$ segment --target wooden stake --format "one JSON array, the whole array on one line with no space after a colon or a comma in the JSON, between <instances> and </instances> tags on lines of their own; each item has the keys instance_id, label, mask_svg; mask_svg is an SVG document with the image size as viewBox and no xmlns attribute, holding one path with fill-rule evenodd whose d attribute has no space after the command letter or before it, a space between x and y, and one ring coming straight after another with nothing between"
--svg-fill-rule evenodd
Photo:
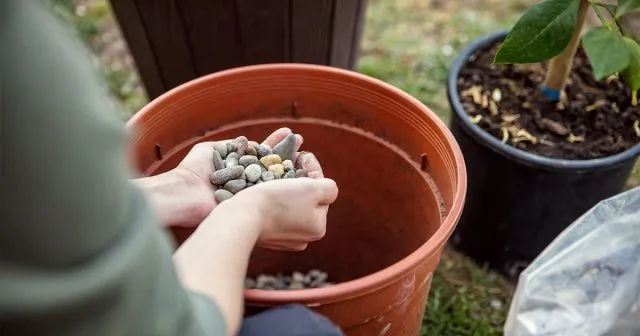
<instances>
[{"instance_id":1,"label":"wooden stake","mask_svg":"<svg viewBox=\"0 0 640 336\"><path fill-rule=\"evenodd\" d=\"M544 83L544 87L559 93L564 89L571 69L574 56L579 45L583 25L590 5L588 0L581 0L579 5L576 25L570 42L564 51L550 60L548 66Z\"/></svg>"}]
</instances>

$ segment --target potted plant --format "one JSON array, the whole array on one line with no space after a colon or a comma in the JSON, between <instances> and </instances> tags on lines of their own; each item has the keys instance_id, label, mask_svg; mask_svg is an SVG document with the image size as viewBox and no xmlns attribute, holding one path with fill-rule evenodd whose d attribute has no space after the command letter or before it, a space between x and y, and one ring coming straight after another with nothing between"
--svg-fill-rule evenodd
<instances>
[{"instance_id":1,"label":"potted plant","mask_svg":"<svg viewBox=\"0 0 640 336\"><path fill-rule=\"evenodd\" d=\"M324 173L340 186L340 195L329 211L327 233L323 239L313 243L303 252L292 253L255 249L250 261L249 275L288 273L318 269L326 271L334 286L320 288L284 291L249 289L245 291L246 312L253 313L265 308L293 302L305 304L332 320L348 335L417 335L420 330L431 280L444 246L461 214L466 188L465 165L458 145L446 126L436 115L414 98L390 85L354 72L326 66L299 64L270 64L242 67L211 74L180 85L155 99L127 123L135 131L130 138L131 153L138 169L146 175L154 175L175 167L193 145L199 142L234 138L242 134L250 139L263 139L274 129L287 126L304 136L304 148L312 151L322 163Z\"/></svg>"},{"instance_id":2,"label":"potted plant","mask_svg":"<svg viewBox=\"0 0 640 336\"><path fill-rule=\"evenodd\" d=\"M640 107L637 96L640 85L640 45L628 36L619 23L624 16L640 7L639 0L618 0L617 5L604 4L591 0L546 0L529 8L510 31L494 34L472 43L455 61L448 78L448 96L453 112L451 128L462 149L468 169L468 193L465 210L452 240L455 246L464 253L506 275L515 276L569 224L599 201L621 192L640 152ZM603 24L582 34L586 15L591 9Z\"/></svg>"}]
</instances>

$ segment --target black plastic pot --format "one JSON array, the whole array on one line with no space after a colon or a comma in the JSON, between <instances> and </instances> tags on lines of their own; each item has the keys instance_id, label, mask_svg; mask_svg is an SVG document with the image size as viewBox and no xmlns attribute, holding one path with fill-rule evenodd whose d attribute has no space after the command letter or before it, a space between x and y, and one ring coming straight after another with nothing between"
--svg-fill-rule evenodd
<instances>
[{"instance_id":1,"label":"black plastic pot","mask_svg":"<svg viewBox=\"0 0 640 336\"><path fill-rule=\"evenodd\" d=\"M448 98L453 111L450 127L462 150L467 167L468 177L468 188L465 208L452 240L454 247L481 264L486 264L492 269L514 279L561 231L598 202L622 191L640 151L640 145L618 154L605 158L589 160L563 160L544 157L523 151L503 143L471 122L461 103L457 83L459 73L473 52L505 38L507 32L499 32L485 37L473 43L457 57L448 75Z\"/></svg>"}]
</instances>

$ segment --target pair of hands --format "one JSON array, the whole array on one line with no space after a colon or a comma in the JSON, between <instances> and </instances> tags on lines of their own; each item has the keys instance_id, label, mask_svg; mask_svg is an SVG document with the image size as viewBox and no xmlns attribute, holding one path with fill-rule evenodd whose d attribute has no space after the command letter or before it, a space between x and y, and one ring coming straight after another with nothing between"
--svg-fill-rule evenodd
<instances>
[{"instance_id":1,"label":"pair of hands","mask_svg":"<svg viewBox=\"0 0 640 336\"><path fill-rule=\"evenodd\" d=\"M322 238L326 230L326 218L329 205L335 201L339 190L334 181L324 178L321 166L313 154L306 154L299 158L299 164L310 173L308 178L284 179L259 184L240 192L232 198L224 202L224 206L218 207L213 196L215 188L209 181L209 177L213 171L213 160L214 142L205 142L195 145L179 165L174 169L164 174L144 179L139 184L155 206L157 213L166 226L177 226L189 228L195 228L214 211L228 211L227 216L234 216L236 209L249 209L248 213L256 218L260 225L257 246L279 250L304 250L308 243ZM280 128L267 137L263 144L273 147L293 131L287 128ZM177 181L173 183L167 182L165 188L151 187L163 184L160 179ZM296 152L300 147L304 139L297 134Z\"/></svg>"}]
</instances>

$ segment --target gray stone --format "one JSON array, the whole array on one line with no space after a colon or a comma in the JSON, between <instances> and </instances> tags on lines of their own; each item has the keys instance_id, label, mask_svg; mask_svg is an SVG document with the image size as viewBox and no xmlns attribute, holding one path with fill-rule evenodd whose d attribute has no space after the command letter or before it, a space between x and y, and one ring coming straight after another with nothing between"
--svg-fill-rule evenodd
<instances>
[{"instance_id":1,"label":"gray stone","mask_svg":"<svg viewBox=\"0 0 640 336\"><path fill-rule=\"evenodd\" d=\"M220 170L225 168L225 164L220 154L217 150L214 150L213 153L213 159L214 171Z\"/></svg>"},{"instance_id":2,"label":"gray stone","mask_svg":"<svg viewBox=\"0 0 640 336\"><path fill-rule=\"evenodd\" d=\"M256 287L256 280L255 280L251 278L246 278L244 288L247 289L255 289Z\"/></svg>"},{"instance_id":3,"label":"gray stone","mask_svg":"<svg viewBox=\"0 0 640 336\"><path fill-rule=\"evenodd\" d=\"M245 152L248 147L248 140L245 136L242 136L238 137L232 141L232 144L236 146L236 150L235 152L241 157L246 154L245 153Z\"/></svg>"},{"instance_id":4,"label":"gray stone","mask_svg":"<svg viewBox=\"0 0 640 336\"><path fill-rule=\"evenodd\" d=\"M236 152L237 148L235 144L231 142L229 142L226 144L227 150L227 155L228 155L233 152Z\"/></svg>"},{"instance_id":5,"label":"gray stone","mask_svg":"<svg viewBox=\"0 0 640 336\"><path fill-rule=\"evenodd\" d=\"M308 177L308 172L304 169L299 169L295 171L296 178L304 177Z\"/></svg>"},{"instance_id":6,"label":"gray stone","mask_svg":"<svg viewBox=\"0 0 640 336\"><path fill-rule=\"evenodd\" d=\"M294 165L292 161L290 160L285 160L281 162L286 172L287 171L292 170L294 169Z\"/></svg>"},{"instance_id":7,"label":"gray stone","mask_svg":"<svg viewBox=\"0 0 640 336\"><path fill-rule=\"evenodd\" d=\"M256 284L255 288L258 289L265 289L268 287L272 287L273 285L276 281L276 277L269 275L264 274L260 274L256 279Z\"/></svg>"},{"instance_id":8,"label":"gray stone","mask_svg":"<svg viewBox=\"0 0 640 336\"><path fill-rule=\"evenodd\" d=\"M261 176L261 180L264 182L265 182L269 181L274 180L275 176L274 176L273 172L269 171L264 171L266 172L262 172Z\"/></svg>"},{"instance_id":9,"label":"gray stone","mask_svg":"<svg viewBox=\"0 0 640 336\"><path fill-rule=\"evenodd\" d=\"M294 158L295 154L296 137L293 133L290 134L273 148L273 153L278 155L284 160L291 160Z\"/></svg>"},{"instance_id":10,"label":"gray stone","mask_svg":"<svg viewBox=\"0 0 640 336\"><path fill-rule=\"evenodd\" d=\"M255 185L257 183L251 182L247 182L246 188L250 187Z\"/></svg>"},{"instance_id":11,"label":"gray stone","mask_svg":"<svg viewBox=\"0 0 640 336\"><path fill-rule=\"evenodd\" d=\"M217 171L211 174L210 179L211 183L218 186L222 185L229 181L237 178L241 176L244 171L243 167L239 166L231 166L233 167L228 167Z\"/></svg>"},{"instance_id":12,"label":"gray stone","mask_svg":"<svg viewBox=\"0 0 640 336\"><path fill-rule=\"evenodd\" d=\"M254 183L260 179L261 177L262 171L259 165L257 164L250 164L252 165L248 165L245 169L246 180L249 182L253 182Z\"/></svg>"},{"instance_id":13,"label":"gray stone","mask_svg":"<svg viewBox=\"0 0 640 336\"><path fill-rule=\"evenodd\" d=\"M234 194L235 194L247 187L246 186L247 182L245 180L241 179L234 179L236 180L231 180L225 183L223 188Z\"/></svg>"},{"instance_id":14,"label":"gray stone","mask_svg":"<svg viewBox=\"0 0 640 336\"><path fill-rule=\"evenodd\" d=\"M259 163L259 161L257 157L255 156L249 155L245 155L239 158L239 164L245 167L245 168L250 165Z\"/></svg>"},{"instance_id":15,"label":"gray stone","mask_svg":"<svg viewBox=\"0 0 640 336\"><path fill-rule=\"evenodd\" d=\"M235 166L239 165L239 161L238 156L235 152L232 152L228 154L225 160L225 166L228 167Z\"/></svg>"},{"instance_id":16,"label":"gray stone","mask_svg":"<svg viewBox=\"0 0 640 336\"><path fill-rule=\"evenodd\" d=\"M257 157L260 158L265 157L263 156L271 155L272 153L271 149L264 145L259 145L255 147L257 153Z\"/></svg>"},{"instance_id":17,"label":"gray stone","mask_svg":"<svg viewBox=\"0 0 640 336\"><path fill-rule=\"evenodd\" d=\"M218 142L214 143L214 148L220 155L222 159L226 158L227 154L228 153L226 144L221 142Z\"/></svg>"},{"instance_id":18,"label":"gray stone","mask_svg":"<svg viewBox=\"0 0 640 336\"><path fill-rule=\"evenodd\" d=\"M290 170L284 174L283 178L285 179L292 178L296 178L296 172L294 170Z\"/></svg>"},{"instance_id":19,"label":"gray stone","mask_svg":"<svg viewBox=\"0 0 640 336\"><path fill-rule=\"evenodd\" d=\"M232 197L233 197L233 193L230 192L224 189L219 189L214 192L214 197L216 201L218 204Z\"/></svg>"}]
</instances>

